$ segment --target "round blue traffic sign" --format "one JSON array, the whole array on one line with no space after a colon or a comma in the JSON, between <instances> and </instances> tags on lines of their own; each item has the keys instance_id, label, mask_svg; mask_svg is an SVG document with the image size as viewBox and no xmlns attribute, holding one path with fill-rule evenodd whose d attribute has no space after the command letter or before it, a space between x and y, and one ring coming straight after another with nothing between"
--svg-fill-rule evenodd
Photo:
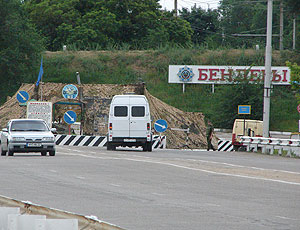
<instances>
[{"instance_id":1,"label":"round blue traffic sign","mask_svg":"<svg viewBox=\"0 0 300 230\"><path fill-rule=\"evenodd\" d=\"M17 94L17 99L19 103L23 103L27 102L29 98L29 94L25 91L19 91Z\"/></svg>"},{"instance_id":2,"label":"round blue traffic sign","mask_svg":"<svg viewBox=\"0 0 300 230\"><path fill-rule=\"evenodd\" d=\"M66 112L65 111L64 117L64 121L69 124L73 124L76 120L77 117L75 112L71 110L70 110Z\"/></svg>"},{"instance_id":3,"label":"round blue traffic sign","mask_svg":"<svg viewBox=\"0 0 300 230\"><path fill-rule=\"evenodd\" d=\"M167 129L168 125L166 121L162 119L157 120L154 124L154 127L157 132L163 132Z\"/></svg>"},{"instance_id":4,"label":"round blue traffic sign","mask_svg":"<svg viewBox=\"0 0 300 230\"><path fill-rule=\"evenodd\" d=\"M64 98L69 99L75 99L78 95L78 88L74 85L71 84L64 86L62 90L62 94Z\"/></svg>"}]
</instances>

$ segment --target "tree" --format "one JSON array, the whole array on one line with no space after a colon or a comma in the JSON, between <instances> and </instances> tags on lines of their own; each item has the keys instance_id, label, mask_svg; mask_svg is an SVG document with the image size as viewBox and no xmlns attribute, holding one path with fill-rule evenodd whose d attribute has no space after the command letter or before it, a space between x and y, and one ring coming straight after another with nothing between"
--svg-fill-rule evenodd
<instances>
[{"instance_id":1,"label":"tree","mask_svg":"<svg viewBox=\"0 0 300 230\"><path fill-rule=\"evenodd\" d=\"M249 119L262 120L263 112L263 83L259 82L253 84L248 80L242 79L244 80L239 80L236 84L219 86L216 90L214 99L215 103L212 104L212 111L219 111L221 112L216 112L210 115L216 126L231 129L235 119L240 118L245 118ZM238 105L251 105L251 115L246 117L242 117L238 115Z\"/></svg>"},{"instance_id":2,"label":"tree","mask_svg":"<svg viewBox=\"0 0 300 230\"><path fill-rule=\"evenodd\" d=\"M185 46L185 45L189 45L191 42L191 37L193 32L189 22L181 18L177 18L173 16L173 13L169 12L162 12L162 16L159 23L164 27L166 32L168 36L168 43L179 44ZM160 35L163 36L163 35L164 34Z\"/></svg>"},{"instance_id":3,"label":"tree","mask_svg":"<svg viewBox=\"0 0 300 230\"><path fill-rule=\"evenodd\" d=\"M21 83L26 82L32 82L33 80L32 72L39 67L40 53L43 49L43 41L32 25L29 22L23 9L22 9L20 1L16 0L0 0L0 43L0 78L1 82L0 87L0 103L2 103L6 100L6 96L9 95L17 90Z\"/></svg>"},{"instance_id":4,"label":"tree","mask_svg":"<svg viewBox=\"0 0 300 230\"><path fill-rule=\"evenodd\" d=\"M300 1L294 0L285 0L283 1L289 10L289 11L293 13L298 14L300 13Z\"/></svg>"},{"instance_id":5,"label":"tree","mask_svg":"<svg viewBox=\"0 0 300 230\"><path fill-rule=\"evenodd\" d=\"M219 15L217 10L213 10L209 9L206 11L200 7L193 6L190 11L189 9L183 8L180 12L180 17L190 23L191 27L193 31L192 40L193 43L198 44L202 44L206 39L206 38L216 34L219 28L218 29L219 25L218 19Z\"/></svg>"},{"instance_id":6,"label":"tree","mask_svg":"<svg viewBox=\"0 0 300 230\"><path fill-rule=\"evenodd\" d=\"M257 29L266 27L266 15L262 18L261 16L266 14L266 9L265 4L246 1L245 2L238 0L222 0L218 9L221 15L222 15L220 23L221 24L222 32L224 35L224 42L232 47L240 47L242 46L247 47L251 47L261 39L255 38L255 39L248 37L239 37L233 36L233 34L246 33L252 33L250 34L258 33L262 33Z\"/></svg>"},{"instance_id":7,"label":"tree","mask_svg":"<svg viewBox=\"0 0 300 230\"><path fill-rule=\"evenodd\" d=\"M187 22L181 19L175 20L174 16L170 17L168 13L162 12L158 0L149 0L145 1L135 0L68 0L63 1L59 0L27 0L25 3L25 8L32 20L43 35L47 38L49 50L60 50L63 45L75 44L80 49L85 49L89 46L97 46L102 48L106 48L111 44L127 44L132 48L152 48L164 42L171 40L171 42L179 43L183 45L190 42L192 32Z\"/></svg>"}]
</instances>

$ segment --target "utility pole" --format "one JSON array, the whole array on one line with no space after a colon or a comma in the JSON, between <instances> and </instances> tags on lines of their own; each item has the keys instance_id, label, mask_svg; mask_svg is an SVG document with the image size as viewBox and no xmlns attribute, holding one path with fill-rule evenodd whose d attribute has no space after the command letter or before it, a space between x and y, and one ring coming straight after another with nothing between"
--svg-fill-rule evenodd
<instances>
[{"instance_id":1,"label":"utility pole","mask_svg":"<svg viewBox=\"0 0 300 230\"><path fill-rule=\"evenodd\" d=\"M279 44L280 42L279 46L279 49L282 50L283 50L283 4L282 0L280 2L280 37Z\"/></svg>"},{"instance_id":2,"label":"utility pole","mask_svg":"<svg viewBox=\"0 0 300 230\"><path fill-rule=\"evenodd\" d=\"M296 16L294 13L293 26L293 50L295 50L296 44Z\"/></svg>"},{"instance_id":3,"label":"utility pole","mask_svg":"<svg viewBox=\"0 0 300 230\"><path fill-rule=\"evenodd\" d=\"M272 10L273 0L268 0L267 21L267 39L266 44L265 63L265 67L264 88L264 97L263 118L263 137L269 137L269 130L270 110L270 103L271 85L271 81L272 73L271 69L272 51Z\"/></svg>"},{"instance_id":4,"label":"utility pole","mask_svg":"<svg viewBox=\"0 0 300 230\"><path fill-rule=\"evenodd\" d=\"M175 12L174 16L177 18L177 0L174 0L174 8Z\"/></svg>"}]
</instances>

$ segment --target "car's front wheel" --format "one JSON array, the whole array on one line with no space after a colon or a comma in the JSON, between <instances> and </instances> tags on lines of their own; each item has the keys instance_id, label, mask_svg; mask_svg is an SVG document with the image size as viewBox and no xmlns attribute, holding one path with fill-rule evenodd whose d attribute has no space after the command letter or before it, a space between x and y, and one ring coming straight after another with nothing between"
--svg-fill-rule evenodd
<instances>
[{"instance_id":1,"label":"car's front wheel","mask_svg":"<svg viewBox=\"0 0 300 230\"><path fill-rule=\"evenodd\" d=\"M53 150L54 151L49 151L49 156L55 156L55 151Z\"/></svg>"},{"instance_id":2,"label":"car's front wheel","mask_svg":"<svg viewBox=\"0 0 300 230\"><path fill-rule=\"evenodd\" d=\"M6 156L7 151L4 151L1 146L1 156Z\"/></svg>"},{"instance_id":3,"label":"car's front wheel","mask_svg":"<svg viewBox=\"0 0 300 230\"><path fill-rule=\"evenodd\" d=\"M46 156L47 154L47 152L46 151L42 151L41 154L42 156Z\"/></svg>"}]
</instances>

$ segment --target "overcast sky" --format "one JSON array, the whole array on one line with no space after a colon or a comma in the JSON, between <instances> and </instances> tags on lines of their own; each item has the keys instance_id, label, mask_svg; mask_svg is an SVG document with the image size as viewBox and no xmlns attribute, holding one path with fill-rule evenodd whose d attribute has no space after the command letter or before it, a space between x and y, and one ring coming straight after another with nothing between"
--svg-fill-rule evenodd
<instances>
[{"instance_id":1,"label":"overcast sky","mask_svg":"<svg viewBox=\"0 0 300 230\"><path fill-rule=\"evenodd\" d=\"M199 5L202 9L208 9L208 7L214 9L216 9L218 6L219 0L199 0L195 1L191 0L177 0L178 8L179 9L183 8L187 8L189 9L196 4L198 8ZM162 5L162 9L173 10L174 8L174 0L160 0L160 4Z\"/></svg>"}]
</instances>

